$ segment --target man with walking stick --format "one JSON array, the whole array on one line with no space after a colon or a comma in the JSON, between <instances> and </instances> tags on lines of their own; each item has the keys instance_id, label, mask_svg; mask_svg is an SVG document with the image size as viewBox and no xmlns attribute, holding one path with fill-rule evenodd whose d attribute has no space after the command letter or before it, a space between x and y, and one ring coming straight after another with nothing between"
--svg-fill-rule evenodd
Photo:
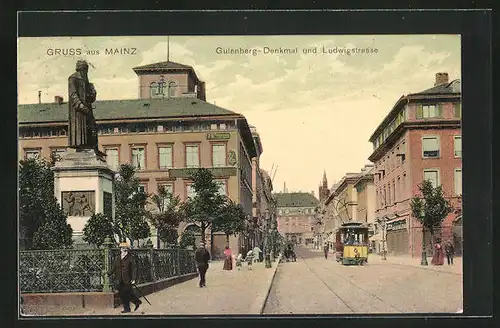
<instances>
[{"instance_id":1,"label":"man with walking stick","mask_svg":"<svg viewBox=\"0 0 500 328\"><path fill-rule=\"evenodd\" d=\"M122 313L127 313L131 312L130 306L130 302L134 303L135 305L134 311L136 311L142 303L134 292L133 288L137 275L137 267L135 261L129 251L129 247L126 242L122 242L119 246L121 252L120 256L114 262L108 275L114 275L114 280L118 290L120 299L124 309L123 309Z\"/></svg>"}]
</instances>

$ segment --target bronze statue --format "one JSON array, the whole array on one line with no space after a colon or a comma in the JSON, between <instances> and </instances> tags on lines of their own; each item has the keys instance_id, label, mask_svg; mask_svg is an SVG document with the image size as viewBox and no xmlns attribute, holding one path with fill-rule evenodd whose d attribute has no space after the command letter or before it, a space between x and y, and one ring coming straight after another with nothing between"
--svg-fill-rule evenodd
<instances>
[{"instance_id":1,"label":"bronze statue","mask_svg":"<svg viewBox=\"0 0 500 328\"><path fill-rule=\"evenodd\" d=\"M96 91L93 85L88 79L88 65L86 61L79 60L76 64L76 72L71 75L68 80L68 90L69 96L68 100L69 112L69 121L68 146L77 150L88 149L93 149L99 154L98 146L97 129L95 119L93 113L92 103L96 101Z\"/></svg>"}]
</instances>

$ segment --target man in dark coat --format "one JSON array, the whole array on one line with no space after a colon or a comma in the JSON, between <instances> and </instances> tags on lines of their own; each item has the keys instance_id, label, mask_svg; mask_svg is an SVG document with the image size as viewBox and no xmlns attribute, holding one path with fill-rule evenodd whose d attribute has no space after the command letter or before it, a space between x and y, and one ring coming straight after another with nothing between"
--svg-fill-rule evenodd
<instances>
[{"instance_id":1,"label":"man in dark coat","mask_svg":"<svg viewBox=\"0 0 500 328\"><path fill-rule=\"evenodd\" d=\"M206 286L205 280L206 270L207 272L209 266L208 263L210 261L211 257L203 242L201 242L199 247L195 252L195 259L199 273L200 280L199 285L200 288Z\"/></svg>"},{"instance_id":2,"label":"man in dark coat","mask_svg":"<svg viewBox=\"0 0 500 328\"><path fill-rule=\"evenodd\" d=\"M327 243L325 243L324 245L323 252L324 250L324 255L325 259L328 259L329 248L329 244Z\"/></svg>"},{"instance_id":3,"label":"man in dark coat","mask_svg":"<svg viewBox=\"0 0 500 328\"><path fill-rule=\"evenodd\" d=\"M68 90L69 98L68 102L69 112L69 121L68 142L69 148L84 149L93 149L98 150L97 133L95 119L93 113L92 104L96 99L96 91L93 85L88 81L88 65L86 61L78 61L76 65L76 72L71 75L68 79Z\"/></svg>"},{"instance_id":4,"label":"man in dark coat","mask_svg":"<svg viewBox=\"0 0 500 328\"><path fill-rule=\"evenodd\" d=\"M129 247L127 243L121 243L120 245L121 255L114 262L108 275L114 275L115 286L118 288L119 296L124 308L122 313L126 313L131 312L130 305L130 301L135 304L134 312L136 311L142 303L134 293L133 286L135 283L137 275L137 267L132 255L129 252Z\"/></svg>"}]
</instances>

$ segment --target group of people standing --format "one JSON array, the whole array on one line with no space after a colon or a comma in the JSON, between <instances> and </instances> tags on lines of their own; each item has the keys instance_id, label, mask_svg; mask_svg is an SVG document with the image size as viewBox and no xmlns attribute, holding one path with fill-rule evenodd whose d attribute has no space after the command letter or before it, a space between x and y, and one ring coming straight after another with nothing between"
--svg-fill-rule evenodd
<instances>
[{"instance_id":1,"label":"group of people standing","mask_svg":"<svg viewBox=\"0 0 500 328\"><path fill-rule=\"evenodd\" d=\"M444 265L444 258L446 254L446 256L448 265L453 265L454 249L453 243L449 239L445 244L444 248L443 250L442 244L442 240L438 237L434 246L434 253L431 262L431 264L436 265Z\"/></svg>"}]
</instances>

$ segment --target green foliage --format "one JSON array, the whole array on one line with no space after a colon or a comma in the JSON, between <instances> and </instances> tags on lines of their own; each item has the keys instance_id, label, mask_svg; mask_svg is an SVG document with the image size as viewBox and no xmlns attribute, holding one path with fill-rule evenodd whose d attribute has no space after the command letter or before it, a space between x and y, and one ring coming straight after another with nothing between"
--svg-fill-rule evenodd
<instances>
[{"instance_id":1,"label":"green foliage","mask_svg":"<svg viewBox=\"0 0 500 328\"><path fill-rule=\"evenodd\" d=\"M150 237L150 230L146 220L148 214L145 208L147 200L149 196L144 192L139 189L140 184L138 179L135 175L135 168L129 164L122 164L119 170L119 176L116 180L115 185L115 219L113 223L116 232L119 236L121 240L128 238L132 241L145 238Z\"/></svg>"},{"instance_id":2,"label":"green foliage","mask_svg":"<svg viewBox=\"0 0 500 328\"><path fill-rule=\"evenodd\" d=\"M96 214L92 215L85 225L83 231L83 240L88 243L97 247L100 247L104 242L106 237L110 237L113 241L114 229L112 219L101 213Z\"/></svg>"},{"instance_id":3,"label":"green foliage","mask_svg":"<svg viewBox=\"0 0 500 328\"><path fill-rule=\"evenodd\" d=\"M219 210L224 203L224 197L218 193L219 187L215 181L211 172L207 168L192 169L190 173L190 178L193 182L192 187L196 194L193 198L189 199L182 203L180 209L186 222L195 224L200 229L202 241L205 242L205 230L211 226L213 220L217 217Z\"/></svg>"},{"instance_id":4,"label":"green foliage","mask_svg":"<svg viewBox=\"0 0 500 328\"><path fill-rule=\"evenodd\" d=\"M449 201L445 197L444 193L441 186L434 188L430 180L424 180L419 186L420 195L413 197L410 204L413 216L421 222L425 229L433 234L436 228L440 227L442 222L453 209Z\"/></svg>"},{"instance_id":5,"label":"green foliage","mask_svg":"<svg viewBox=\"0 0 500 328\"><path fill-rule=\"evenodd\" d=\"M158 209L158 213L154 213L150 215L150 220L152 224L158 231L158 237L162 242L170 244L177 244L178 235L177 230L178 227L183 218L183 214L180 208L180 198L167 191L164 186L159 186L156 194L150 197Z\"/></svg>"},{"instance_id":6,"label":"green foliage","mask_svg":"<svg viewBox=\"0 0 500 328\"><path fill-rule=\"evenodd\" d=\"M21 232L21 240L22 246L26 249L47 249L66 248L72 246L72 231L71 226L67 224L67 219L66 215L60 207L54 195L54 178L53 173L50 168L52 163L37 159L20 160L19 173L19 216Z\"/></svg>"},{"instance_id":7,"label":"green foliage","mask_svg":"<svg viewBox=\"0 0 500 328\"><path fill-rule=\"evenodd\" d=\"M230 235L235 235L245 230L245 223L247 215L242 205L235 203L227 196L218 214L215 218L212 224L212 231L221 231L225 233L228 240Z\"/></svg>"},{"instance_id":8,"label":"green foliage","mask_svg":"<svg viewBox=\"0 0 500 328\"><path fill-rule=\"evenodd\" d=\"M196 238L194 232L189 230L185 230L182 234L181 236L180 245L181 248L186 248L189 246L193 246L191 247L195 248Z\"/></svg>"}]
</instances>

